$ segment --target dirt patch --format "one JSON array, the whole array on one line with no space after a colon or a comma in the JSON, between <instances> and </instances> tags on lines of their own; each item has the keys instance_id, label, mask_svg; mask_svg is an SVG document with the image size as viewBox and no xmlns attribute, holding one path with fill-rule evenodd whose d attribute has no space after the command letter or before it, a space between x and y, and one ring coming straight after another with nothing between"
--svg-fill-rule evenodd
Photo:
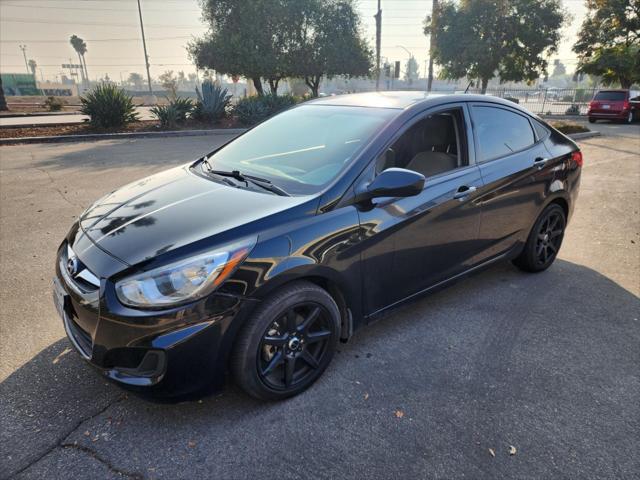
<instances>
[{"instance_id":1,"label":"dirt patch","mask_svg":"<svg viewBox=\"0 0 640 480\"><path fill-rule=\"evenodd\" d=\"M33 126L26 126L6 127L0 128L0 138L15 138L49 136L94 134L123 133L152 132L186 130L219 129L232 128L239 128L241 127L236 120L232 118L227 118L216 124L192 121L190 121L185 124L170 128L162 128L157 120L140 121L132 123L122 128L110 129L99 129L92 127L89 123L81 124L69 124Z\"/></svg>"},{"instance_id":2,"label":"dirt patch","mask_svg":"<svg viewBox=\"0 0 640 480\"><path fill-rule=\"evenodd\" d=\"M556 120L548 122L555 128L561 132L565 134L582 133L591 131L590 129L581 124L569 121Z\"/></svg>"}]
</instances>

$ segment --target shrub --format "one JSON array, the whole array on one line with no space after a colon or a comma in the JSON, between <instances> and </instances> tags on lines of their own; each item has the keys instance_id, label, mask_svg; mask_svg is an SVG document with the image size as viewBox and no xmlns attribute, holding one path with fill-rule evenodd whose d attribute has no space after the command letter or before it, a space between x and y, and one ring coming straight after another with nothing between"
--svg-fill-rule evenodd
<instances>
[{"instance_id":1,"label":"shrub","mask_svg":"<svg viewBox=\"0 0 640 480\"><path fill-rule=\"evenodd\" d=\"M279 96L271 94L269 95L248 97L240 100L234 108L234 112L242 124L251 125L258 123L275 114L298 103L298 99L291 95L285 95Z\"/></svg>"},{"instance_id":2,"label":"shrub","mask_svg":"<svg viewBox=\"0 0 640 480\"><path fill-rule=\"evenodd\" d=\"M44 104L50 112L58 111L62 110L62 109L65 104L66 103L62 100L53 96L48 96Z\"/></svg>"},{"instance_id":3,"label":"shrub","mask_svg":"<svg viewBox=\"0 0 640 480\"><path fill-rule=\"evenodd\" d=\"M112 84L101 84L96 87L85 96L81 98L82 107L81 112L90 117L90 123L94 126L100 128L110 128L123 126L138 119L133 102L132 97L126 94L125 91Z\"/></svg>"},{"instance_id":4,"label":"shrub","mask_svg":"<svg viewBox=\"0 0 640 480\"><path fill-rule=\"evenodd\" d=\"M208 80L201 85L202 93L196 88L198 100L193 111L192 116L198 120L216 122L223 118L227 114L227 110L230 103L231 95L229 95L227 89L213 84L214 83Z\"/></svg>"},{"instance_id":5,"label":"shrub","mask_svg":"<svg viewBox=\"0 0 640 480\"><path fill-rule=\"evenodd\" d=\"M565 112L566 115L579 115L580 113L580 107L576 104L572 104Z\"/></svg>"},{"instance_id":6,"label":"shrub","mask_svg":"<svg viewBox=\"0 0 640 480\"><path fill-rule=\"evenodd\" d=\"M190 99L177 97L175 100L171 100L168 105L159 105L150 109L151 113L159 120L162 127L174 127L178 124L184 123L186 121L187 117L194 107Z\"/></svg>"}]
</instances>

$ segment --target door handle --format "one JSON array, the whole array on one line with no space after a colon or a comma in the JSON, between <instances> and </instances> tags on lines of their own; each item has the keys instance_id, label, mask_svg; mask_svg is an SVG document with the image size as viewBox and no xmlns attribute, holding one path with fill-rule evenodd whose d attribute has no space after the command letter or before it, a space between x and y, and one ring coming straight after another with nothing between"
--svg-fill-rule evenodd
<instances>
[{"instance_id":1,"label":"door handle","mask_svg":"<svg viewBox=\"0 0 640 480\"><path fill-rule=\"evenodd\" d=\"M549 158L541 157L537 157L534 161L535 167L536 165L538 169L542 169L544 166L549 160Z\"/></svg>"},{"instance_id":2,"label":"door handle","mask_svg":"<svg viewBox=\"0 0 640 480\"><path fill-rule=\"evenodd\" d=\"M477 187L473 186L472 186L462 185L464 186L460 186L454 195L454 199L462 199L466 197L477 190Z\"/></svg>"}]
</instances>

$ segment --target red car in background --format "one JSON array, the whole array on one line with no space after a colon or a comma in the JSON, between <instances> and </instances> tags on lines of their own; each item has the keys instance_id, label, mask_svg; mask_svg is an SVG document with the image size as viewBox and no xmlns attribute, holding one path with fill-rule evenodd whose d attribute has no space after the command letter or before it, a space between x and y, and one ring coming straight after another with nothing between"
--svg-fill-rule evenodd
<instances>
[{"instance_id":1,"label":"red car in background","mask_svg":"<svg viewBox=\"0 0 640 480\"><path fill-rule=\"evenodd\" d=\"M589 122L593 123L598 119L606 119L623 121L627 123L631 123L636 119L640 118L640 91L618 89L620 90L599 90L590 103L587 113Z\"/></svg>"}]
</instances>

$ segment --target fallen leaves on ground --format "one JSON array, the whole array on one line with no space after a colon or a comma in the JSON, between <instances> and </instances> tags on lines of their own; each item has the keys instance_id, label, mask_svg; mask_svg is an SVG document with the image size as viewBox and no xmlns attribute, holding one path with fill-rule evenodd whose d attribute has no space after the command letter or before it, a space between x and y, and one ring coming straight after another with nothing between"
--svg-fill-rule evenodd
<instances>
[{"instance_id":1,"label":"fallen leaves on ground","mask_svg":"<svg viewBox=\"0 0 640 480\"><path fill-rule=\"evenodd\" d=\"M398 418L403 418L404 416L404 412L401 410L396 410L395 412L395 416Z\"/></svg>"},{"instance_id":2,"label":"fallen leaves on ground","mask_svg":"<svg viewBox=\"0 0 640 480\"><path fill-rule=\"evenodd\" d=\"M494 449L489 448L488 450L490 455L493 457L497 456L495 454L495 453Z\"/></svg>"},{"instance_id":3,"label":"fallen leaves on ground","mask_svg":"<svg viewBox=\"0 0 640 480\"><path fill-rule=\"evenodd\" d=\"M509 454L513 456L514 455L518 452L517 451L516 447L515 447L511 445L509 448Z\"/></svg>"},{"instance_id":4,"label":"fallen leaves on ground","mask_svg":"<svg viewBox=\"0 0 640 480\"><path fill-rule=\"evenodd\" d=\"M72 351L71 350L70 348L65 348L61 353L54 358L52 362L53 364L57 364L63 356Z\"/></svg>"},{"instance_id":5,"label":"fallen leaves on ground","mask_svg":"<svg viewBox=\"0 0 640 480\"><path fill-rule=\"evenodd\" d=\"M196 442L194 441L189 441L188 443L188 447L190 448L194 448L196 446Z\"/></svg>"},{"instance_id":6,"label":"fallen leaves on ground","mask_svg":"<svg viewBox=\"0 0 640 480\"><path fill-rule=\"evenodd\" d=\"M365 393L364 396L364 400L367 400L369 398L369 394L367 393Z\"/></svg>"}]
</instances>

